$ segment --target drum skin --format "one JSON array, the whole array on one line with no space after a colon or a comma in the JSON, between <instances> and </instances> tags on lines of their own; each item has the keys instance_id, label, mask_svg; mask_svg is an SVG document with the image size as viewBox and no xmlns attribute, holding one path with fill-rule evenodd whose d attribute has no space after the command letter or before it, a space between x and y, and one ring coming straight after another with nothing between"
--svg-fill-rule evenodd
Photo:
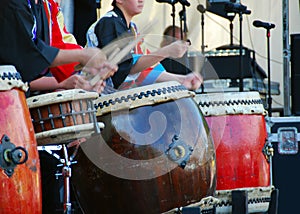
<instances>
[{"instance_id":1,"label":"drum skin","mask_svg":"<svg viewBox=\"0 0 300 214\"><path fill-rule=\"evenodd\" d=\"M217 167L217 190L225 190L249 187L266 187L270 185L270 168L265 156L262 151L266 142L267 136L266 126L265 120L263 115L229 115L225 116L209 116L205 118L209 126L215 143ZM224 132L219 131L224 129Z\"/></svg>"},{"instance_id":2,"label":"drum skin","mask_svg":"<svg viewBox=\"0 0 300 214\"><path fill-rule=\"evenodd\" d=\"M203 198L214 194L216 182L215 152L209 130L204 118L200 110L192 98L183 98L178 100L140 107L97 116L98 121L104 122L105 127L102 131L100 136L92 138L83 144L80 148L91 147L96 155L102 150L101 146L94 146L101 141L107 144L113 152L126 159L135 160L154 160L156 157L164 155L171 142L174 135L178 135L180 139L193 148L192 153L184 168L179 166L169 159L162 163L154 163L155 167L151 168L149 171L154 174L159 171L161 164L165 166L170 165L176 165L166 173L160 175L142 179L138 179L140 173L136 172L136 179L132 179L115 175L109 171L109 173L96 163L91 161L90 155L87 149L83 149L79 151L76 158L78 162L73 168L72 183L75 189L80 206L85 213L128 213L132 214L136 213L151 214L164 212L193 203L198 202ZM159 112L163 114L167 122L167 127L161 137L151 144L143 145L135 143L136 139L131 137L132 130L122 122L128 116L129 120L136 131L143 133L149 131L150 127L148 119L154 112ZM99 159L103 158L103 164L111 164L105 158L99 155ZM124 168L120 167L120 171L126 172L132 170L131 168ZM158 120L156 126L163 126Z\"/></svg>"},{"instance_id":3,"label":"drum skin","mask_svg":"<svg viewBox=\"0 0 300 214\"><path fill-rule=\"evenodd\" d=\"M7 135L11 142L17 147L19 146L24 148L28 153L28 159L24 164L16 165L14 172L9 178L1 167L0 171L0 213L11 214L27 213L29 214L42 213L41 179L40 174L40 165L36 140L34 136L34 129L31 121L30 114L28 109L24 92L18 89L13 89L6 91L0 91L0 115L1 129L0 127L1 138L5 135Z\"/></svg>"}]
</instances>

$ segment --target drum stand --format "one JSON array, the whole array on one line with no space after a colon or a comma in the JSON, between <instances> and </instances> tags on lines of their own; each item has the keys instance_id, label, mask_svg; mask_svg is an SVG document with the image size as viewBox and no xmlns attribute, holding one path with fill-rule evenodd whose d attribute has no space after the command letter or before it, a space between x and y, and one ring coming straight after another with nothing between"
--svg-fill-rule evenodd
<instances>
[{"instance_id":1,"label":"drum stand","mask_svg":"<svg viewBox=\"0 0 300 214\"><path fill-rule=\"evenodd\" d=\"M64 194L63 213L66 214L70 214L71 212L70 192L70 185L71 169L70 165L77 163L76 161L72 161L73 157L74 157L73 155L69 158L66 146L66 144L62 144L64 145L62 146L64 158L60 160L62 164L59 164L58 167L61 167L62 165L62 173L56 173L56 176L58 176L62 175L64 179ZM77 152L77 147L76 150Z\"/></svg>"},{"instance_id":2,"label":"drum stand","mask_svg":"<svg viewBox=\"0 0 300 214\"><path fill-rule=\"evenodd\" d=\"M38 149L40 151L45 151L57 159L62 163L57 165L57 167L62 167L62 169L61 173L56 173L55 175L57 179L59 175L60 176L63 176L64 180L64 190L63 209L63 213L66 214L71 214L71 210L70 191L70 185L71 169L71 165L77 163L77 161L72 161L74 158L77 152L79 144L78 145L72 155L69 157L66 144L61 144L63 145L49 146L39 146ZM60 150L64 151L63 152L63 156L65 156L62 158L57 154L52 151L58 151Z\"/></svg>"}]
</instances>

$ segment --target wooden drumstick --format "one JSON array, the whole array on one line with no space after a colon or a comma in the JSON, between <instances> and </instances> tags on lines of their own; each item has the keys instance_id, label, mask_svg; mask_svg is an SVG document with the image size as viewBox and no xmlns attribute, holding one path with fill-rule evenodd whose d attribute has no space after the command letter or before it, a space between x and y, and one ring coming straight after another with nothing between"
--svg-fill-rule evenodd
<instances>
[{"instance_id":1,"label":"wooden drumstick","mask_svg":"<svg viewBox=\"0 0 300 214\"><path fill-rule=\"evenodd\" d=\"M106 46L102 49L101 50L104 54L105 56L109 56L111 53L116 51L119 46L119 44L116 44L116 42L112 43L111 44ZM74 68L75 71L79 71L83 70L84 66L81 64L77 64ZM86 76L89 76L89 74L86 74Z\"/></svg>"},{"instance_id":2,"label":"wooden drumstick","mask_svg":"<svg viewBox=\"0 0 300 214\"><path fill-rule=\"evenodd\" d=\"M138 36L136 39L127 45L121 50L118 48L108 57L108 61L112 64L117 64L133 49L137 44L137 43L141 41L143 37L142 36ZM106 79L106 77L101 77L99 73L98 73L89 81L92 86L93 86L101 79ZM119 51L117 54L116 51Z\"/></svg>"},{"instance_id":3,"label":"wooden drumstick","mask_svg":"<svg viewBox=\"0 0 300 214\"><path fill-rule=\"evenodd\" d=\"M133 41L131 41L132 37L128 36L128 34L124 37L120 38L106 46L102 49L103 53L107 56L108 60L111 64L118 64L138 43L142 40L146 33L148 33L155 22L156 21L152 21L151 24L147 25L144 29L142 29L143 34L139 34ZM104 80L108 78L108 74L104 76L100 76L99 72L98 74L97 74L89 80L91 86L94 86L98 81L102 79ZM75 66L75 70L78 71L83 69L83 66L79 64L79 65ZM124 44L128 44L126 45L124 47ZM88 74L85 75L89 76Z\"/></svg>"},{"instance_id":4,"label":"wooden drumstick","mask_svg":"<svg viewBox=\"0 0 300 214\"><path fill-rule=\"evenodd\" d=\"M111 54L108 59L108 61L111 61L117 54L117 53L121 51L121 50L119 47L115 49Z\"/></svg>"},{"instance_id":5,"label":"wooden drumstick","mask_svg":"<svg viewBox=\"0 0 300 214\"><path fill-rule=\"evenodd\" d=\"M117 64L136 46L138 42L142 40L143 36L139 36L130 42L131 38L130 37L126 37L118 40L106 46L102 49L102 52L106 55L108 59L107 60L112 64ZM107 75L103 76L99 73L94 76L91 75L87 73L85 74L91 85L92 86L94 86L99 80L103 79L107 79L108 77ZM84 66L80 64L79 64L75 66L75 70L78 71L83 70ZM124 44L128 44L124 46ZM121 49L122 47L123 45L123 49Z\"/></svg>"},{"instance_id":6,"label":"wooden drumstick","mask_svg":"<svg viewBox=\"0 0 300 214\"><path fill-rule=\"evenodd\" d=\"M93 77L91 78L89 82L90 84L90 85L94 86L96 83L102 79L105 79L109 77L105 76L101 76L99 72L98 74L97 74ZM108 59L108 61L112 63L113 59L117 54L119 51L120 53L120 48L116 48L111 54Z\"/></svg>"}]
</instances>

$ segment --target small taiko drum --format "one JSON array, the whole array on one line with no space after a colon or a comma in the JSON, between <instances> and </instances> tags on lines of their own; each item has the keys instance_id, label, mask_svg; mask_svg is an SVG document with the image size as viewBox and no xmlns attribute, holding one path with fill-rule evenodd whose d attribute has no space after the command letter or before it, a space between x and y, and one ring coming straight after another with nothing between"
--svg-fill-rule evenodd
<instances>
[{"instance_id":1,"label":"small taiko drum","mask_svg":"<svg viewBox=\"0 0 300 214\"><path fill-rule=\"evenodd\" d=\"M210 128L216 150L217 176L217 181L216 190L223 196L227 194L226 190L245 188L250 191L270 196L270 174L270 168L267 144L267 135L265 117L266 113L260 96L258 92L238 92L234 93L219 93L197 94L194 98L202 111ZM258 194L254 194L257 198L252 200L263 200Z\"/></svg>"},{"instance_id":2,"label":"small taiko drum","mask_svg":"<svg viewBox=\"0 0 300 214\"><path fill-rule=\"evenodd\" d=\"M212 140L208 132L208 127L202 114L192 97L194 93L187 90L177 82L166 82L130 89L99 97L95 102L97 110L97 120L106 124L100 136L95 136L82 144L77 156L78 163L74 166L72 179L79 205L85 213L138 213L161 213L199 201L204 197L213 195L215 191L215 152Z\"/></svg>"},{"instance_id":3,"label":"small taiko drum","mask_svg":"<svg viewBox=\"0 0 300 214\"><path fill-rule=\"evenodd\" d=\"M80 138L85 138L89 137L94 133L100 131L96 129L103 128L103 123L96 123L96 110L94 107L94 100L100 95L95 92L90 92L80 89L73 89L71 90L64 90L31 97L27 99L27 101L35 131L38 145L43 145L67 143Z\"/></svg>"},{"instance_id":4,"label":"small taiko drum","mask_svg":"<svg viewBox=\"0 0 300 214\"><path fill-rule=\"evenodd\" d=\"M8 213L13 214L26 213L30 214L42 212L41 178L40 171L40 164L36 141L28 107L26 103L25 91L29 88L22 82L20 74L16 70L14 66L0 66L0 141L0 193L0 213Z\"/></svg>"}]
</instances>

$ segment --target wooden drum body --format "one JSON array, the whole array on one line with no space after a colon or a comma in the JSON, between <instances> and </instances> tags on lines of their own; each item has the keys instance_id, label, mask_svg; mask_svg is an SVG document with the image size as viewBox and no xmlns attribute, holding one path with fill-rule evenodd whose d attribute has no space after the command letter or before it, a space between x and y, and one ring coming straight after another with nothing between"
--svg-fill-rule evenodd
<instances>
[{"instance_id":1,"label":"wooden drum body","mask_svg":"<svg viewBox=\"0 0 300 214\"><path fill-rule=\"evenodd\" d=\"M270 185L270 167L266 156L263 151L266 144L267 136L265 117L265 110L258 92L240 92L236 93L226 93L204 94L196 95L195 99L203 113L210 128L214 141L216 150L217 172L217 190L226 190L238 188L253 187L265 187Z\"/></svg>"},{"instance_id":2,"label":"wooden drum body","mask_svg":"<svg viewBox=\"0 0 300 214\"><path fill-rule=\"evenodd\" d=\"M176 82L167 82L123 91L101 97L96 100L97 114L97 120L106 124L100 136L91 138L86 142L81 144L81 149L77 155L78 164L74 165L73 178L73 183L81 207L85 213L136 213L159 213L200 201L204 197L213 195L215 188L215 152L212 140L209 134L208 127L200 110L192 98L193 94Z\"/></svg>"},{"instance_id":3,"label":"wooden drum body","mask_svg":"<svg viewBox=\"0 0 300 214\"><path fill-rule=\"evenodd\" d=\"M29 107L32 120L36 134L38 145L66 143L83 137L88 137L95 131L96 117L96 111L94 108L94 101L99 95L95 92L90 92L79 89L73 89L71 90L65 90L31 97L27 99L27 102Z\"/></svg>"},{"instance_id":4,"label":"wooden drum body","mask_svg":"<svg viewBox=\"0 0 300 214\"><path fill-rule=\"evenodd\" d=\"M13 66L0 66L0 132L1 136L0 149L0 184L0 213L6 213L13 214L26 213L30 214L42 212L40 166L36 140L34 135L34 131L27 105L24 91L26 91L27 87L21 80L21 78Z\"/></svg>"}]
</instances>

